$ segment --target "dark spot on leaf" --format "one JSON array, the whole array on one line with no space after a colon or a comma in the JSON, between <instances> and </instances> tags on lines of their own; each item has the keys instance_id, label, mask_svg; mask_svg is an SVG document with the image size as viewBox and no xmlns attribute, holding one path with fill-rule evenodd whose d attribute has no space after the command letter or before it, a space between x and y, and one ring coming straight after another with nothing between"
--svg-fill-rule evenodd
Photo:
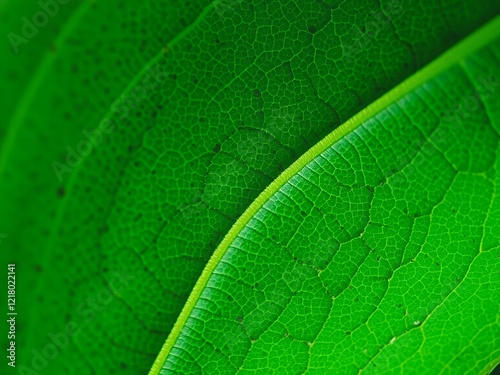
<instances>
[{"instance_id":1,"label":"dark spot on leaf","mask_svg":"<svg viewBox=\"0 0 500 375\"><path fill-rule=\"evenodd\" d=\"M63 197L65 193L65 191L64 186L63 188L62 186L58 188L57 191L57 196L59 197Z\"/></svg>"},{"instance_id":2,"label":"dark spot on leaf","mask_svg":"<svg viewBox=\"0 0 500 375\"><path fill-rule=\"evenodd\" d=\"M313 25L311 25L308 30L309 30L310 33L313 34L316 32L316 27Z\"/></svg>"},{"instance_id":3,"label":"dark spot on leaf","mask_svg":"<svg viewBox=\"0 0 500 375\"><path fill-rule=\"evenodd\" d=\"M214 153L218 153L221 149L221 145L220 144L216 144L216 145L213 150Z\"/></svg>"},{"instance_id":4,"label":"dark spot on leaf","mask_svg":"<svg viewBox=\"0 0 500 375\"><path fill-rule=\"evenodd\" d=\"M257 89L256 89L253 91L254 97L259 98L261 97L261 94L259 90Z\"/></svg>"}]
</instances>

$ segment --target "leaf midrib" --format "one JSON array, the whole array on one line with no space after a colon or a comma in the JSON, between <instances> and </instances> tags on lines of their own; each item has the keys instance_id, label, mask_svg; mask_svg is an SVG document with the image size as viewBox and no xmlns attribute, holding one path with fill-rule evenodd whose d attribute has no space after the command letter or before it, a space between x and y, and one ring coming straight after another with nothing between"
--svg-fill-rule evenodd
<instances>
[{"instance_id":1,"label":"leaf midrib","mask_svg":"<svg viewBox=\"0 0 500 375\"><path fill-rule=\"evenodd\" d=\"M500 15L495 18L443 53L437 58L399 84L352 117L317 143L284 171L256 198L234 224L214 252L196 283L164 345L150 370L149 375L158 375L166 359L174 345L210 277L231 244L241 231L260 208L283 186L296 174L315 158L326 150L343 137L354 130L366 121L379 113L432 78L440 74L466 57L500 37Z\"/></svg>"}]
</instances>

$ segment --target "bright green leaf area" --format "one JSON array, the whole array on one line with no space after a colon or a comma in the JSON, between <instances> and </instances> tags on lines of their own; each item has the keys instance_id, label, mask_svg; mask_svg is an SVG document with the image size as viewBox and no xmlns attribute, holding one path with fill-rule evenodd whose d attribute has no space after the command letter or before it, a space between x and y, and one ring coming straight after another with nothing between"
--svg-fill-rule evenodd
<instances>
[{"instance_id":1,"label":"bright green leaf area","mask_svg":"<svg viewBox=\"0 0 500 375\"><path fill-rule=\"evenodd\" d=\"M500 13L498 1L457 0L409 2L387 1L284 1L71 0L15 54L7 38L2 37L0 67L0 137L0 233L9 234L0 244L2 263L17 262L17 365L33 369L33 359L72 322L80 330L39 372L51 374L135 374L148 372L183 308L190 309L202 299L186 301L198 279L207 281L207 263L225 236L257 197L285 170L332 131ZM387 108L331 147L330 154L296 176L266 199L267 214L259 213L238 230L238 239L224 253L224 267L213 291L197 288L211 296L201 313L214 312L215 316L193 332L179 323L168 341L174 346L166 364L181 373L234 371L240 367L266 373L268 360L276 373L334 366L334 359L351 368L378 366L402 338L400 333L423 323L432 309L460 292L464 308L448 310L462 316L438 329L455 333L440 344L469 369L490 369L498 359L499 346L491 337L499 304L493 301L499 211L491 199L495 186L498 96L483 80L498 82L498 52L493 45L453 69L460 71L439 77ZM31 18L40 9L37 2L7 0L0 5L0 31L22 33L23 17ZM57 177L52 163L67 164L68 147L74 150L106 118L114 127L80 162ZM474 86L482 92L476 109L455 116L454 107L474 93ZM492 277L489 288L484 280L469 278L474 264L482 269L481 278ZM129 277L120 290L111 288L117 273ZM336 317L347 327L335 332L327 322ZM352 356L352 343L361 348L362 359ZM391 312L405 314L397 326ZM492 259L477 256L480 246ZM422 262L432 264L427 277ZM372 324L362 324L373 311ZM425 341L439 340L435 331Z\"/></svg>"},{"instance_id":2,"label":"bright green leaf area","mask_svg":"<svg viewBox=\"0 0 500 375\"><path fill-rule=\"evenodd\" d=\"M410 374L476 374L489 372L500 359L500 174L500 105L500 17L491 24L386 95L309 151L270 185L237 222L209 262L160 356L152 374L299 374ZM486 37L494 40L479 51L469 51L482 45ZM464 111L448 114L459 103Z\"/></svg>"}]
</instances>

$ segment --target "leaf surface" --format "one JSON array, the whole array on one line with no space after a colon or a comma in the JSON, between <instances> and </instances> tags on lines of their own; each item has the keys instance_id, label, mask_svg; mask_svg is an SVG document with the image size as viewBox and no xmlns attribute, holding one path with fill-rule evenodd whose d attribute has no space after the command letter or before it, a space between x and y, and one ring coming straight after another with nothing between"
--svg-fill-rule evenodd
<instances>
[{"instance_id":1,"label":"leaf surface","mask_svg":"<svg viewBox=\"0 0 500 375\"><path fill-rule=\"evenodd\" d=\"M30 367L34 350L42 350L50 341L48 334L64 331L66 323L75 321L82 330L56 358L48 362L47 370L54 374L135 373L148 370L198 278L217 245L250 203L289 165L332 130L499 12L499 4L490 1L479 7L472 1L421 2L400 6L399 2L289 3L258 1L210 2L92 1L79 4L79 19L68 29L60 19L62 39L50 61L36 78L38 83L29 90L19 90L15 109L1 102L2 112L13 114L0 158L2 209L0 227L10 235L2 244L23 267L20 271L23 310L33 312L22 316L19 362ZM87 138L81 130L93 131L105 119L111 120L115 129L59 181L53 169L53 162L66 163L67 147L74 149ZM93 300L123 271L134 278L108 303L93 304ZM142 88L151 68L158 73L159 84L139 98L133 94ZM27 77L25 81L30 88L33 81Z\"/></svg>"},{"instance_id":2,"label":"leaf surface","mask_svg":"<svg viewBox=\"0 0 500 375\"><path fill-rule=\"evenodd\" d=\"M500 311L498 301L500 293L500 199L497 192L499 186L500 82L493 79L500 76L500 17L378 100L307 152L264 191L235 224L216 251L199 280L151 373L288 374L364 373L475 374L489 372L500 359ZM467 100L477 104L464 113L448 111Z\"/></svg>"},{"instance_id":3,"label":"leaf surface","mask_svg":"<svg viewBox=\"0 0 500 375\"><path fill-rule=\"evenodd\" d=\"M31 86L35 85L37 80L35 76L49 64L66 33L62 30L70 29L82 10L81 0L72 0L62 6L55 1L51 4L50 0L41 2L49 7L42 8L38 2L23 0L18 1L10 0L3 0L0 5L0 36L2 34L0 70L1 75L0 88L2 95L2 103L0 107L0 113L2 120L0 124L0 139L4 139L6 130L9 126L11 118L20 98ZM39 12L44 12L48 17L40 16ZM49 8L50 16L43 10ZM40 28L33 24L34 18Z\"/></svg>"}]
</instances>

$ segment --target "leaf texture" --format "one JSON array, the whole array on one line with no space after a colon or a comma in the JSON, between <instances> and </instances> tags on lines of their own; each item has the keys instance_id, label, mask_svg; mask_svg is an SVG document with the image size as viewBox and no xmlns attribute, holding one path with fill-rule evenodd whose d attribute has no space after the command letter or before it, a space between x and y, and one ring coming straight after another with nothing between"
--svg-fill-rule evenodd
<instances>
[{"instance_id":1,"label":"leaf texture","mask_svg":"<svg viewBox=\"0 0 500 375\"><path fill-rule=\"evenodd\" d=\"M496 35L490 44L463 57L454 49L389 93L310 150L263 192L233 227L209 262L151 373L172 374L246 374L255 373L278 374L349 374L362 373L469 374L488 373L500 359L500 333L498 297L500 293L500 200L497 192L499 184L500 82L493 79L500 76L500 23L499 18L463 45L465 51L487 35ZM476 108L450 117L449 108L475 97ZM444 64L451 64L441 73Z\"/></svg>"},{"instance_id":2,"label":"leaf texture","mask_svg":"<svg viewBox=\"0 0 500 375\"><path fill-rule=\"evenodd\" d=\"M34 350L41 350L50 342L49 333L63 332L68 322L76 322L82 331L46 367L53 374L134 374L148 371L205 265L226 233L250 204L279 174L331 131L497 14L500 6L495 2L451 1L402 4L396 1L360 2L174 1L114 1L81 1L66 8L46 26L60 33L54 42L49 36L31 40L26 49L55 44L55 48L45 49L0 62L7 84L2 91L15 93L0 105L8 129L0 154L1 197L0 229L10 235L2 244L9 251L1 255L22 264L19 288L26 297L19 301L20 309L31 313L20 315L19 362L30 367ZM101 143L59 179L52 163L67 163L68 148L75 149L87 137L81 132L96 129L104 120L113 123L113 132L103 135ZM90 301L107 288L118 272L133 276L126 288L115 294L109 304L88 310ZM0 9L14 21L37 9L8 5ZM158 84L137 96L147 85L148 77ZM14 75L8 72L20 61Z\"/></svg>"}]
</instances>

